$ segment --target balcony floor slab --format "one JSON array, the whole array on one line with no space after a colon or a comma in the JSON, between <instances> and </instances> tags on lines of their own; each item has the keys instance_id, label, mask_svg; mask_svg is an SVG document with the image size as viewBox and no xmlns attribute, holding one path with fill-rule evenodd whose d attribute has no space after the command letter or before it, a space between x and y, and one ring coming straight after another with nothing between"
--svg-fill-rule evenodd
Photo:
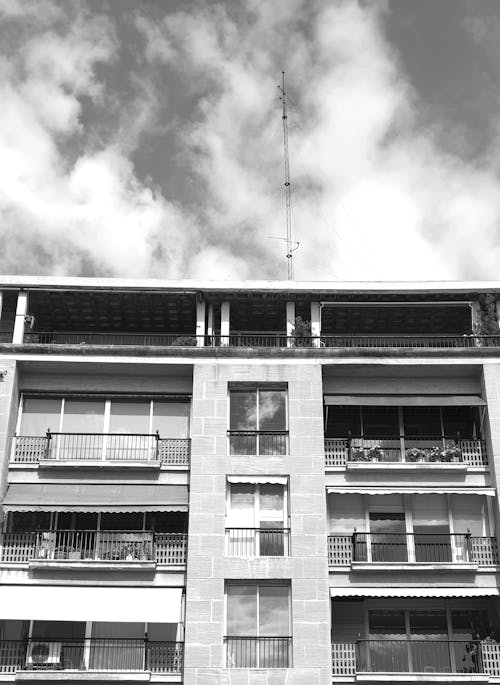
<instances>
[{"instance_id":1,"label":"balcony floor slab","mask_svg":"<svg viewBox=\"0 0 500 685\"><path fill-rule=\"evenodd\" d=\"M33 681L56 682L62 681L71 682L78 682L82 681L97 682L107 681L112 682L127 682L131 683L140 682L150 682L151 676L150 672L139 672L93 671L85 671L81 670L71 671L43 670L38 671L17 671L15 681Z\"/></svg>"},{"instance_id":2,"label":"balcony floor slab","mask_svg":"<svg viewBox=\"0 0 500 685\"><path fill-rule=\"evenodd\" d=\"M64 460L54 459L41 459L39 462L39 469L65 468L76 469L74 468L113 470L125 468L126 469L132 469L159 470L161 467L161 461L119 460L95 460L73 459Z\"/></svg>"},{"instance_id":3,"label":"balcony floor slab","mask_svg":"<svg viewBox=\"0 0 500 685\"><path fill-rule=\"evenodd\" d=\"M416 462L346 462L346 469L349 471L398 471L411 472L434 471L444 472L448 473L453 472L458 472L463 473L467 472L469 465L465 463L458 463L424 462L420 463Z\"/></svg>"},{"instance_id":4,"label":"balcony floor slab","mask_svg":"<svg viewBox=\"0 0 500 685\"><path fill-rule=\"evenodd\" d=\"M478 564L470 563L431 563L413 562L401 563L369 562L352 562L351 567L351 571L378 572L396 571L449 572L465 572L476 573L478 570Z\"/></svg>"},{"instance_id":5,"label":"balcony floor slab","mask_svg":"<svg viewBox=\"0 0 500 685\"><path fill-rule=\"evenodd\" d=\"M463 674L449 673L360 673L356 675L355 682L366 683L392 683L392 682L405 684L416 683L467 683L488 684L490 681L490 675L482 673L465 673Z\"/></svg>"},{"instance_id":6,"label":"balcony floor slab","mask_svg":"<svg viewBox=\"0 0 500 685\"><path fill-rule=\"evenodd\" d=\"M66 560L34 560L29 563L29 568L33 570L41 571L97 571L101 570L112 571L132 571L143 572L147 571L153 573L156 569L156 562L152 561L114 561L110 562L106 561Z\"/></svg>"}]
</instances>

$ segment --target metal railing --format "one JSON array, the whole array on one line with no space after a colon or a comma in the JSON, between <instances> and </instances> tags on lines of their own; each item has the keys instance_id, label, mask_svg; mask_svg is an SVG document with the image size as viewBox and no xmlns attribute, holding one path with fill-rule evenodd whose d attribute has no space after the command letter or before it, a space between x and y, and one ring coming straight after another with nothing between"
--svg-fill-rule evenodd
<instances>
[{"instance_id":1,"label":"metal railing","mask_svg":"<svg viewBox=\"0 0 500 685\"><path fill-rule=\"evenodd\" d=\"M268 431L246 430L229 430L227 432L229 439L230 455L284 455L288 453L288 431Z\"/></svg>"},{"instance_id":2,"label":"metal railing","mask_svg":"<svg viewBox=\"0 0 500 685\"><path fill-rule=\"evenodd\" d=\"M407 640L361 640L356 643L356 672L380 672L389 673L393 672L414 673L481 673L480 652L480 644L475 641L453 641L434 639L430 640L424 638Z\"/></svg>"},{"instance_id":3,"label":"metal railing","mask_svg":"<svg viewBox=\"0 0 500 685\"><path fill-rule=\"evenodd\" d=\"M290 556L290 528L226 528L226 552L228 556L244 558L262 556Z\"/></svg>"},{"instance_id":4,"label":"metal railing","mask_svg":"<svg viewBox=\"0 0 500 685\"><path fill-rule=\"evenodd\" d=\"M333 676L353 676L357 673L367 672L396 673L458 673L462 674L483 673L493 676L500 676L500 645L492 641L464 641L428 640L422 635L422 639L378 640L360 640L355 643L332 643Z\"/></svg>"},{"instance_id":5,"label":"metal railing","mask_svg":"<svg viewBox=\"0 0 500 685\"><path fill-rule=\"evenodd\" d=\"M250 637L228 636L224 638L226 649L226 664L227 668L292 668L292 637Z\"/></svg>"},{"instance_id":6,"label":"metal railing","mask_svg":"<svg viewBox=\"0 0 500 685\"><path fill-rule=\"evenodd\" d=\"M472 334L454 335L410 335L382 334L378 335L344 334L312 336L287 336L284 331L262 333L242 332L232 332L227 335L201 335L177 333L147 333L93 332L32 331L24 333L24 344L98 345L172 346L185 347L197 346L214 347L292 348L367 348L380 349L395 348L418 349L425 348L438 349L500 347L500 335L476 335Z\"/></svg>"},{"instance_id":7,"label":"metal railing","mask_svg":"<svg viewBox=\"0 0 500 685\"><path fill-rule=\"evenodd\" d=\"M141 639L97 639L93 638L78 640L32 638L24 641L0 640L0 673L14 673L25 670L33 671L72 670L95 671L145 671L155 673L180 673L182 669L184 645L180 642L152 641Z\"/></svg>"},{"instance_id":8,"label":"metal railing","mask_svg":"<svg viewBox=\"0 0 500 685\"><path fill-rule=\"evenodd\" d=\"M187 533L154 533L150 531L139 531L51 530L22 533L0 533L0 562L15 563L25 563L35 561L79 561L96 562L153 561L160 565L182 565L186 563L187 543Z\"/></svg>"},{"instance_id":9,"label":"metal railing","mask_svg":"<svg viewBox=\"0 0 500 685\"><path fill-rule=\"evenodd\" d=\"M44 460L121 461L159 462L169 465L188 465L190 458L190 439L161 438L160 433L150 434L55 433L48 430L45 436L14 436L13 461L17 463L37 463Z\"/></svg>"},{"instance_id":10,"label":"metal railing","mask_svg":"<svg viewBox=\"0 0 500 685\"><path fill-rule=\"evenodd\" d=\"M375 438L354 436L335 438L325 438L325 462L327 467L344 466L348 463L373 462L388 463L463 463L473 466L484 466L488 465L486 445L484 440L463 438L455 436L388 436Z\"/></svg>"},{"instance_id":11,"label":"metal railing","mask_svg":"<svg viewBox=\"0 0 500 685\"><path fill-rule=\"evenodd\" d=\"M483 566L499 565L499 557L496 537L481 537L473 536L469 533L461 534L426 534L388 533L380 534L355 532L351 535L329 535L328 540L329 565L349 565L354 562L391 563L446 563L450 564L473 563Z\"/></svg>"}]
</instances>

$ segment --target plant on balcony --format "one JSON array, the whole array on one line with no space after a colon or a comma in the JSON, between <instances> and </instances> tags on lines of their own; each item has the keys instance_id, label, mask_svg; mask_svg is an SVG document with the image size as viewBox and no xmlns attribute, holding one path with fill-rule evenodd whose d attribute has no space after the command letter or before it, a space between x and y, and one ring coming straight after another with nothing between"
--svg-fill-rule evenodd
<instances>
[{"instance_id":1,"label":"plant on balcony","mask_svg":"<svg viewBox=\"0 0 500 685\"><path fill-rule=\"evenodd\" d=\"M452 442L446 444L444 449L441 451L442 461L449 462L455 462L460 461L462 454L461 447Z\"/></svg>"},{"instance_id":2,"label":"plant on balcony","mask_svg":"<svg viewBox=\"0 0 500 685\"><path fill-rule=\"evenodd\" d=\"M311 338L311 322L303 319L299 316L295 318L294 326L291 332L292 344L297 347L311 347L312 343Z\"/></svg>"},{"instance_id":3,"label":"plant on balcony","mask_svg":"<svg viewBox=\"0 0 500 685\"><path fill-rule=\"evenodd\" d=\"M195 346L197 345L197 341L196 337L192 336L180 336L176 338L175 338L173 342L173 346Z\"/></svg>"},{"instance_id":4,"label":"plant on balcony","mask_svg":"<svg viewBox=\"0 0 500 685\"><path fill-rule=\"evenodd\" d=\"M369 456L370 460L376 462L380 461L384 458L385 454L383 450L379 445L374 445L376 446L372 446L369 450Z\"/></svg>"},{"instance_id":5,"label":"plant on balcony","mask_svg":"<svg viewBox=\"0 0 500 685\"><path fill-rule=\"evenodd\" d=\"M411 462L425 462L427 458L427 453L425 449L417 447L413 447L406 450L405 455L406 457L406 461Z\"/></svg>"},{"instance_id":6,"label":"plant on balcony","mask_svg":"<svg viewBox=\"0 0 500 685\"><path fill-rule=\"evenodd\" d=\"M438 446L432 446L429 452L429 461L432 462L438 462L445 461L443 454L442 448Z\"/></svg>"},{"instance_id":7,"label":"plant on balcony","mask_svg":"<svg viewBox=\"0 0 500 685\"><path fill-rule=\"evenodd\" d=\"M478 300L479 308L479 321L475 324L473 334L480 336L489 336L494 335L498 336L500 333L496 309L496 301L495 296L491 293L487 293L479 296ZM498 341L486 339L476 341L479 346L488 345L497 343Z\"/></svg>"},{"instance_id":8,"label":"plant on balcony","mask_svg":"<svg viewBox=\"0 0 500 685\"><path fill-rule=\"evenodd\" d=\"M364 449L359 447L353 447L351 453L351 461L360 462L364 462L369 460L369 456L366 454Z\"/></svg>"}]
</instances>

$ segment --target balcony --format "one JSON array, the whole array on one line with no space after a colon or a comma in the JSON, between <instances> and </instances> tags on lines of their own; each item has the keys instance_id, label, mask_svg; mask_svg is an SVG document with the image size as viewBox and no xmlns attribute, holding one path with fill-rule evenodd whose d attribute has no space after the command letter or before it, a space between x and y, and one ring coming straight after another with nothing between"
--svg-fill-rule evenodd
<instances>
[{"instance_id":1,"label":"balcony","mask_svg":"<svg viewBox=\"0 0 500 685\"><path fill-rule=\"evenodd\" d=\"M28 563L39 568L52 563L62 565L66 562L76 562L90 566L104 563L119 564L154 564L164 566L186 565L187 533L157 533L142 531L49 530L45 531L18 533L0 533L0 563Z\"/></svg>"},{"instance_id":2,"label":"balcony","mask_svg":"<svg viewBox=\"0 0 500 685\"><path fill-rule=\"evenodd\" d=\"M452 641L435 639L393 640L359 640L355 643L332 643L333 676L354 676L361 674L420 674L419 681L425 681L425 677L434 674L480 674L500 676L500 645L486 641ZM483 682L489 682L486 677Z\"/></svg>"},{"instance_id":3,"label":"balcony","mask_svg":"<svg viewBox=\"0 0 500 685\"><path fill-rule=\"evenodd\" d=\"M229 636L224 638L226 649L226 668L292 668L292 637L241 637Z\"/></svg>"},{"instance_id":4,"label":"balcony","mask_svg":"<svg viewBox=\"0 0 500 685\"><path fill-rule=\"evenodd\" d=\"M13 462L18 463L47 465L51 462L61 465L65 462L102 462L122 462L129 465L140 463L145 465L188 466L190 455L190 439L161 438L159 434L123 434L53 433L49 431L45 436L14 436L13 453Z\"/></svg>"},{"instance_id":5,"label":"balcony","mask_svg":"<svg viewBox=\"0 0 500 685\"><path fill-rule=\"evenodd\" d=\"M354 567L358 564L365 569L369 564L380 565L412 564L417 565L450 565L458 568L466 564L482 566L494 566L500 564L496 537L476 537L469 534L428 534L388 533L380 534L355 532L351 535L332 535L328 537L328 558L330 566L349 565Z\"/></svg>"},{"instance_id":6,"label":"balcony","mask_svg":"<svg viewBox=\"0 0 500 685\"><path fill-rule=\"evenodd\" d=\"M0 640L0 674L18 673L18 679L28 679L28 672L43 671L50 677L50 672L60 671L95 672L123 671L175 674L181 674L183 659L183 642L165 642L134 639L94 639L90 638L83 641L34 639L24 641Z\"/></svg>"},{"instance_id":7,"label":"balcony","mask_svg":"<svg viewBox=\"0 0 500 685\"><path fill-rule=\"evenodd\" d=\"M226 550L227 556L243 558L266 557L282 557L290 555L290 529L286 528L226 528Z\"/></svg>"},{"instance_id":8,"label":"balcony","mask_svg":"<svg viewBox=\"0 0 500 685\"><path fill-rule=\"evenodd\" d=\"M471 466L488 466L488 459L485 441L478 439L464 439L454 436L398 437L393 436L373 438L355 437L325 438L325 462L326 468L344 467L358 469L371 468L371 464L419 468L423 467L455 469Z\"/></svg>"}]
</instances>

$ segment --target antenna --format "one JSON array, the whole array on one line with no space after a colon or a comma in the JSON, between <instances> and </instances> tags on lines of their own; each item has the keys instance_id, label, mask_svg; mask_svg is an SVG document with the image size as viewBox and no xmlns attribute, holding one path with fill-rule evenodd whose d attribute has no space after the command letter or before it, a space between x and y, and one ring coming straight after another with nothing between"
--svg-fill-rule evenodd
<instances>
[{"instance_id":1,"label":"antenna","mask_svg":"<svg viewBox=\"0 0 500 685\"><path fill-rule=\"evenodd\" d=\"M287 251L286 255L287 261L287 276L288 280L293 280L293 253L298 247L298 243L294 243L292 239L291 199L290 169L289 164L288 127L287 102L287 95L285 89L285 73L283 70L282 75L282 84L277 86L281 93L280 98L282 102L283 141L284 149L284 178L285 200L286 228L286 237Z\"/></svg>"}]
</instances>

